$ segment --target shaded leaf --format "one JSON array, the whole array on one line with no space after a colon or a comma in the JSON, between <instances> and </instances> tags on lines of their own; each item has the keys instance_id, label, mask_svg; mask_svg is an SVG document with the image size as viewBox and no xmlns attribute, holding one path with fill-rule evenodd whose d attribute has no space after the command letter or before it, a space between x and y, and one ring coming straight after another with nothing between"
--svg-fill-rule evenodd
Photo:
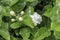
<instances>
[{"instance_id":1,"label":"shaded leaf","mask_svg":"<svg viewBox=\"0 0 60 40\"><path fill-rule=\"evenodd\" d=\"M16 40L18 39L13 36L9 37L12 39L10 40Z\"/></svg>"}]
</instances>

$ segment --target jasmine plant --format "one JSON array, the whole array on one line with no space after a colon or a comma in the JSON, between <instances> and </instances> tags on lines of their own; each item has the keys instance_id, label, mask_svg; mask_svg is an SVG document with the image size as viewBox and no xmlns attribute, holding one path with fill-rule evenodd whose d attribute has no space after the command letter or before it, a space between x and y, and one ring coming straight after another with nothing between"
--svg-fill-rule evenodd
<instances>
[{"instance_id":1,"label":"jasmine plant","mask_svg":"<svg viewBox=\"0 0 60 40\"><path fill-rule=\"evenodd\" d=\"M60 40L60 0L0 0L0 40Z\"/></svg>"}]
</instances>

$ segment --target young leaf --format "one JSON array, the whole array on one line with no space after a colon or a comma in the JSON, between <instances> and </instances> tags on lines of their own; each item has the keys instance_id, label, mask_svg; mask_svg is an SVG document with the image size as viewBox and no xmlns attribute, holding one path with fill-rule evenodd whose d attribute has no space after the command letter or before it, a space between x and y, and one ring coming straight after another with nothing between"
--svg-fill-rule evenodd
<instances>
[{"instance_id":1,"label":"young leaf","mask_svg":"<svg viewBox=\"0 0 60 40\"><path fill-rule=\"evenodd\" d=\"M25 15L24 18L24 24L32 28L34 28L34 25L30 16L29 15Z\"/></svg>"},{"instance_id":2,"label":"young leaf","mask_svg":"<svg viewBox=\"0 0 60 40\"><path fill-rule=\"evenodd\" d=\"M51 18L52 22L51 25L51 29L54 30L54 35L57 36L55 37L59 39L60 37L59 35L60 31L60 4L59 6L60 1L58 0L56 0L56 4L51 10L50 8L49 14L46 10L46 12L47 13L43 14Z\"/></svg>"},{"instance_id":3,"label":"young leaf","mask_svg":"<svg viewBox=\"0 0 60 40\"><path fill-rule=\"evenodd\" d=\"M10 16L10 8L8 7L0 6L1 10L0 8L0 15L9 16Z\"/></svg>"}]
</instances>

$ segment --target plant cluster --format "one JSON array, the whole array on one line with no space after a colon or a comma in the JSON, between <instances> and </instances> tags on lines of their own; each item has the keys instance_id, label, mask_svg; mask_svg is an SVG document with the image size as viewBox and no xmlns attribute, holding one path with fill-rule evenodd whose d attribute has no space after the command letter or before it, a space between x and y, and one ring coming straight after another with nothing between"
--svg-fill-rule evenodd
<instances>
[{"instance_id":1,"label":"plant cluster","mask_svg":"<svg viewBox=\"0 0 60 40\"><path fill-rule=\"evenodd\" d=\"M60 40L60 0L0 0L0 40Z\"/></svg>"}]
</instances>

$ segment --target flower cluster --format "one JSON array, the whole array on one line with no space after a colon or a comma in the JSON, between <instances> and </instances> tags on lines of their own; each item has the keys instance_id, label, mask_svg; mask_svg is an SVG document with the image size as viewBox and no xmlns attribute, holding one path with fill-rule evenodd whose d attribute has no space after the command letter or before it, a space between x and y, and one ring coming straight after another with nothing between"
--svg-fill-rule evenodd
<instances>
[{"instance_id":1,"label":"flower cluster","mask_svg":"<svg viewBox=\"0 0 60 40\"><path fill-rule=\"evenodd\" d=\"M14 11L10 11L10 15L12 16L16 16L15 12ZM21 17L18 18L19 21L23 21L23 18ZM12 22L16 21L16 19L12 18L11 21ZM24 11L20 11L22 12L19 14L23 15L24 13Z\"/></svg>"},{"instance_id":2,"label":"flower cluster","mask_svg":"<svg viewBox=\"0 0 60 40\"><path fill-rule=\"evenodd\" d=\"M35 11L33 15L30 15L30 17L31 17L34 24L35 25L40 24L42 20L42 16L40 15L36 12ZM15 12L14 11L10 11L10 15L15 16ZM21 17L18 18L19 21L23 21L23 18ZM20 15L23 15L24 13L24 11L22 11L21 10ZM11 21L15 21L15 19L11 19Z\"/></svg>"}]
</instances>

